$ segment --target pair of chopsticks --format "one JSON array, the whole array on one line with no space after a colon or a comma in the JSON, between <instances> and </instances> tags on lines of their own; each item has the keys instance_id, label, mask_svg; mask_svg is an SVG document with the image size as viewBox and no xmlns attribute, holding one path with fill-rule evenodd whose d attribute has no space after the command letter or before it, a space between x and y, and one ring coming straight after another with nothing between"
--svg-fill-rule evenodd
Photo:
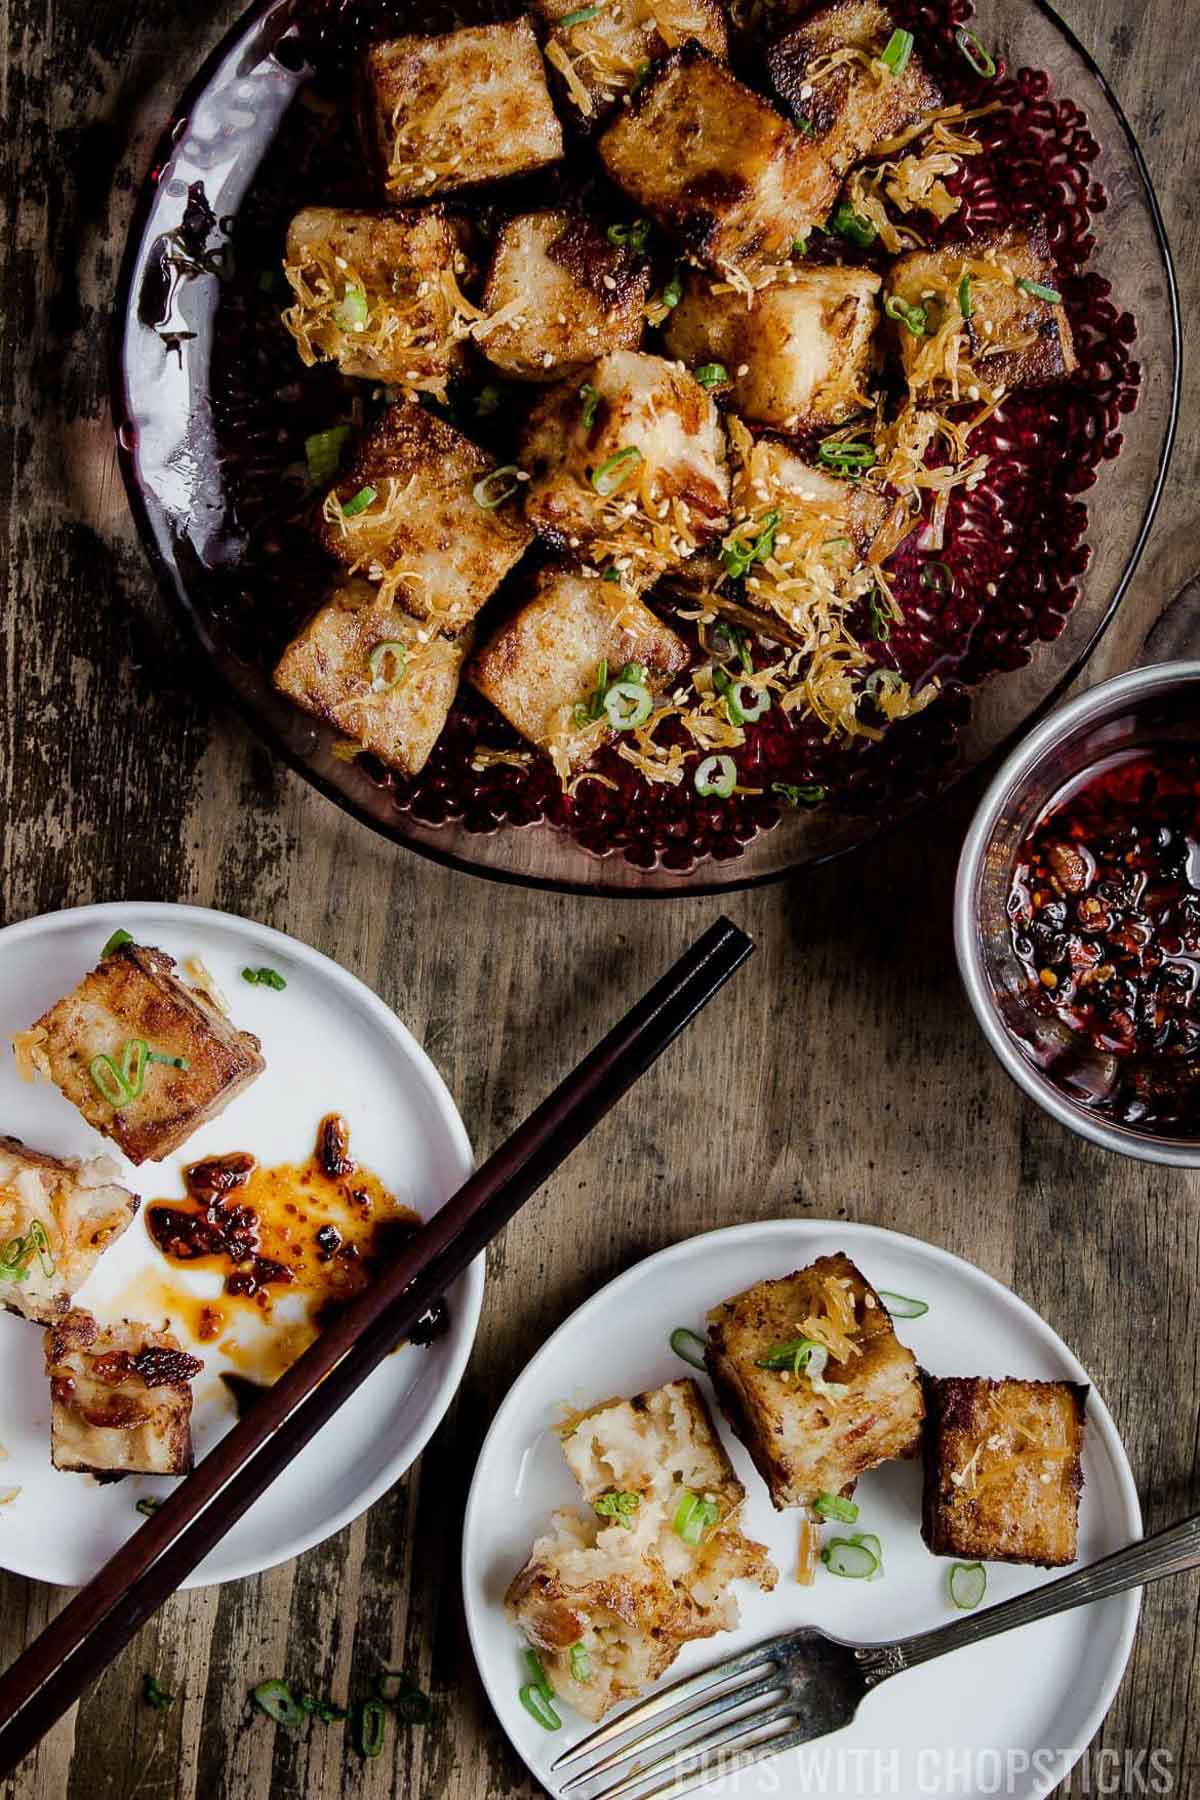
<instances>
[{"instance_id":1,"label":"pair of chopsticks","mask_svg":"<svg viewBox=\"0 0 1200 1800\"><path fill-rule=\"evenodd\" d=\"M722 918L699 939L420 1230L413 1240L269 1390L0 1678L0 1776L8 1775L310 1440L412 1328L420 1314L447 1289L751 954L754 945L732 922Z\"/></svg>"}]
</instances>

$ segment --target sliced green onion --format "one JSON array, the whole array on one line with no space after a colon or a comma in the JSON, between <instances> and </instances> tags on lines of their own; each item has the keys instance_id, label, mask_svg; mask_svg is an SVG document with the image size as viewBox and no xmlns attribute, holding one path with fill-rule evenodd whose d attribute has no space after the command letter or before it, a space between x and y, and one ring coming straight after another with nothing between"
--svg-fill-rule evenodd
<instances>
[{"instance_id":1,"label":"sliced green onion","mask_svg":"<svg viewBox=\"0 0 1200 1800\"><path fill-rule=\"evenodd\" d=\"M363 1703L358 1712L358 1738L359 1748L364 1758L375 1759L381 1755L386 1737L386 1712L383 1701L376 1699L369 1699Z\"/></svg>"},{"instance_id":2,"label":"sliced green onion","mask_svg":"<svg viewBox=\"0 0 1200 1800\"><path fill-rule=\"evenodd\" d=\"M33 1248L23 1234L9 1240L0 1251L0 1279L20 1281L27 1279Z\"/></svg>"},{"instance_id":3,"label":"sliced green onion","mask_svg":"<svg viewBox=\"0 0 1200 1800\"><path fill-rule=\"evenodd\" d=\"M606 236L611 243L618 247L628 248L640 255L646 250L652 229L651 222L646 219L637 219L631 225L613 224L607 228Z\"/></svg>"},{"instance_id":4,"label":"sliced green onion","mask_svg":"<svg viewBox=\"0 0 1200 1800\"><path fill-rule=\"evenodd\" d=\"M126 1080L123 1071L111 1056L102 1053L91 1060L89 1067L89 1073L93 1083L103 1099L115 1108L119 1108L129 1100L136 1097ZM124 1050L127 1054L130 1047L127 1043Z\"/></svg>"},{"instance_id":5,"label":"sliced green onion","mask_svg":"<svg viewBox=\"0 0 1200 1800\"><path fill-rule=\"evenodd\" d=\"M986 1571L980 1562L970 1564L954 1563L949 1572L948 1585L950 1598L955 1607L961 1610L972 1610L980 1604L986 1593Z\"/></svg>"},{"instance_id":6,"label":"sliced green onion","mask_svg":"<svg viewBox=\"0 0 1200 1800\"><path fill-rule=\"evenodd\" d=\"M779 782L772 783L771 791L777 793L793 808L818 806L827 799L827 789L819 784L806 784L796 785Z\"/></svg>"},{"instance_id":7,"label":"sliced green onion","mask_svg":"<svg viewBox=\"0 0 1200 1800\"><path fill-rule=\"evenodd\" d=\"M964 272L958 288L958 301L960 313L964 321L969 321L972 316L973 308L970 289L971 281L969 273Z\"/></svg>"},{"instance_id":8,"label":"sliced green onion","mask_svg":"<svg viewBox=\"0 0 1200 1800\"><path fill-rule=\"evenodd\" d=\"M189 1060L185 1057L152 1051L147 1056L147 1064L158 1064L175 1068L187 1072L190 1066Z\"/></svg>"},{"instance_id":9,"label":"sliced green onion","mask_svg":"<svg viewBox=\"0 0 1200 1800\"><path fill-rule=\"evenodd\" d=\"M146 1039L130 1039L123 1045L120 1073L130 1099L137 1099L143 1094L146 1069L149 1056L149 1047Z\"/></svg>"},{"instance_id":10,"label":"sliced green onion","mask_svg":"<svg viewBox=\"0 0 1200 1800\"><path fill-rule=\"evenodd\" d=\"M47 1278L53 1277L56 1272L56 1264L45 1227L40 1220L36 1219L31 1223L27 1238L30 1253L36 1252L43 1274Z\"/></svg>"},{"instance_id":11,"label":"sliced green onion","mask_svg":"<svg viewBox=\"0 0 1200 1800\"><path fill-rule=\"evenodd\" d=\"M643 684L628 680L618 680L609 687L604 696L603 705L609 723L615 730L622 731L634 729L644 724L653 711L653 699L651 693Z\"/></svg>"},{"instance_id":12,"label":"sliced green onion","mask_svg":"<svg viewBox=\"0 0 1200 1800\"><path fill-rule=\"evenodd\" d=\"M609 583L620 583L621 579L621 572L615 565L611 565L605 572L602 577L602 581Z\"/></svg>"},{"instance_id":13,"label":"sliced green onion","mask_svg":"<svg viewBox=\"0 0 1200 1800\"><path fill-rule=\"evenodd\" d=\"M156 1710L165 1711L174 1704L175 1696L164 1689L152 1673L147 1673L144 1679L143 1695L146 1702Z\"/></svg>"},{"instance_id":14,"label":"sliced green onion","mask_svg":"<svg viewBox=\"0 0 1200 1800\"><path fill-rule=\"evenodd\" d=\"M745 674L749 676L755 672L750 645L749 633L725 620L720 620L713 626L710 642L715 651L719 640L724 639L729 649L725 652L716 651L723 656L736 656Z\"/></svg>"},{"instance_id":15,"label":"sliced green onion","mask_svg":"<svg viewBox=\"0 0 1200 1800\"><path fill-rule=\"evenodd\" d=\"M545 1730L554 1731L561 1729L562 1721L554 1707L538 1687L532 1684L528 1684L520 1688L519 1699L526 1710Z\"/></svg>"},{"instance_id":16,"label":"sliced green onion","mask_svg":"<svg viewBox=\"0 0 1200 1800\"><path fill-rule=\"evenodd\" d=\"M907 30L896 28L892 33L885 48L879 58L878 62L895 77L900 77L906 69L912 53L915 41L913 33Z\"/></svg>"},{"instance_id":17,"label":"sliced green onion","mask_svg":"<svg viewBox=\"0 0 1200 1800\"><path fill-rule=\"evenodd\" d=\"M600 396L594 385L586 383L579 388L579 396L582 402L581 420L585 430L590 431L594 426L600 401Z\"/></svg>"},{"instance_id":18,"label":"sliced green onion","mask_svg":"<svg viewBox=\"0 0 1200 1800\"><path fill-rule=\"evenodd\" d=\"M258 968L244 967L241 972L242 977L249 985L262 985L278 991L283 991L287 985L285 978L272 968L264 966Z\"/></svg>"},{"instance_id":19,"label":"sliced green onion","mask_svg":"<svg viewBox=\"0 0 1200 1800\"><path fill-rule=\"evenodd\" d=\"M368 660L368 666L371 677L371 691L377 693L387 692L399 685L405 676L407 664L407 647L401 640L382 640L371 651Z\"/></svg>"},{"instance_id":20,"label":"sliced green onion","mask_svg":"<svg viewBox=\"0 0 1200 1800\"><path fill-rule=\"evenodd\" d=\"M495 509L517 492L520 485L518 465L513 464L498 467L476 482L472 489L473 498L482 509L489 511Z\"/></svg>"},{"instance_id":21,"label":"sliced green onion","mask_svg":"<svg viewBox=\"0 0 1200 1800\"><path fill-rule=\"evenodd\" d=\"M634 1515L640 1507L640 1495L634 1492L618 1490L600 1496L592 1502L593 1510L598 1516L612 1519L626 1528L632 1529Z\"/></svg>"},{"instance_id":22,"label":"sliced green onion","mask_svg":"<svg viewBox=\"0 0 1200 1800\"><path fill-rule=\"evenodd\" d=\"M143 1497L136 1502L135 1510L144 1517L151 1517L161 1507L162 1501L148 1497Z\"/></svg>"},{"instance_id":23,"label":"sliced green onion","mask_svg":"<svg viewBox=\"0 0 1200 1800\"><path fill-rule=\"evenodd\" d=\"M997 74L997 64L975 32L966 27L962 27L955 34L955 41L960 51L972 68L982 79L991 79Z\"/></svg>"},{"instance_id":24,"label":"sliced green onion","mask_svg":"<svg viewBox=\"0 0 1200 1800\"><path fill-rule=\"evenodd\" d=\"M523 1652L523 1659L529 1672L533 1683L547 1700L553 1700L554 1691L538 1654L535 1649L529 1648Z\"/></svg>"},{"instance_id":25,"label":"sliced green onion","mask_svg":"<svg viewBox=\"0 0 1200 1800\"><path fill-rule=\"evenodd\" d=\"M1017 287L1028 294L1052 305L1060 305L1062 301L1062 295L1052 287L1024 277L1019 277L1016 282Z\"/></svg>"},{"instance_id":26,"label":"sliced green onion","mask_svg":"<svg viewBox=\"0 0 1200 1800\"><path fill-rule=\"evenodd\" d=\"M607 497L617 491L633 472L634 466L642 460L642 452L635 446L626 446L613 455L591 473L591 483L595 491L602 497Z\"/></svg>"},{"instance_id":27,"label":"sliced green onion","mask_svg":"<svg viewBox=\"0 0 1200 1800\"><path fill-rule=\"evenodd\" d=\"M701 796L726 798L732 795L737 782L737 768L732 757L723 754L706 757L696 768L694 778L695 789Z\"/></svg>"},{"instance_id":28,"label":"sliced green onion","mask_svg":"<svg viewBox=\"0 0 1200 1800\"><path fill-rule=\"evenodd\" d=\"M314 1717L325 1723L341 1722L349 1716L347 1710L329 1701L325 1701L308 1694L301 1694L297 1702L300 1709L306 1716Z\"/></svg>"},{"instance_id":29,"label":"sliced green onion","mask_svg":"<svg viewBox=\"0 0 1200 1800\"><path fill-rule=\"evenodd\" d=\"M771 509L762 516L758 523L758 536L750 542L740 540L725 548L722 560L727 573L734 578L741 578L755 561L766 561L773 554L775 533L782 516L779 509Z\"/></svg>"},{"instance_id":30,"label":"sliced green onion","mask_svg":"<svg viewBox=\"0 0 1200 1800\"><path fill-rule=\"evenodd\" d=\"M333 310L333 321L344 331L356 331L365 326L369 316L369 306L366 290L360 283L348 283L342 297Z\"/></svg>"},{"instance_id":31,"label":"sliced green onion","mask_svg":"<svg viewBox=\"0 0 1200 1800\"><path fill-rule=\"evenodd\" d=\"M673 310L679 303L682 297L683 287L682 273L678 265L664 286L661 296L661 303L669 310Z\"/></svg>"},{"instance_id":32,"label":"sliced green onion","mask_svg":"<svg viewBox=\"0 0 1200 1800\"><path fill-rule=\"evenodd\" d=\"M869 248L877 238L877 229L871 221L856 212L848 203L843 201L835 209L829 221L829 228L860 248Z\"/></svg>"},{"instance_id":33,"label":"sliced green onion","mask_svg":"<svg viewBox=\"0 0 1200 1800\"><path fill-rule=\"evenodd\" d=\"M699 1334L689 1328L680 1327L672 1332L669 1339L670 1347L674 1353L692 1366L701 1370L707 1369L704 1354L706 1347L706 1340Z\"/></svg>"},{"instance_id":34,"label":"sliced green onion","mask_svg":"<svg viewBox=\"0 0 1200 1800\"><path fill-rule=\"evenodd\" d=\"M494 415L500 409L503 399L502 389L496 383L487 383L480 390L475 401L475 412L478 419Z\"/></svg>"},{"instance_id":35,"label":"sliced green onion","mask_svg":"<svg viewBox=\"0 0 1200 1800\"><path fill-rule=\"evenodd\" d=\"M797 1377L816 1353L823 1348L816 1340L803 1336L771 1345L762 1359L756 1359L755 1366L764 1369L776 1371L790 1371Z\"/></svg>"},{"instance_id":36,"label":"sliced green onion","mask_svg":"<svg viewBox=\"0 0 1200 1800\"><path fill-rule=\"evenodd\" d=\"M860 1510L854 1502L845 1497L828 1492L821 1492L813 1502L813 1509L820 1517L834 1519L846 1523L855 1523Z\"/></svg>"},{"instance_id":37,"label":"sliced green onion","mask_svg":"<svg viewBox=\"0 0 1200 1800\"><path fill-rule=\"evenodd\" d=\"M736 687L728 671L722 665L713 668L712 677L714 690L723 698L727 717L730 723L739 727L744 724L744 716L738 700Z\"/></svg>"},{"instance_id":38,"label":"sliced green onion","mask_svg":"<svg viewBox=\"0 0 1200 1800\"><path fill-rule=\"evenodd\" d=\"M114 931L105 944L101 952L101 960L106 959L126 944L133 942L132 936L128 931L119 928Z\"/></svg>"},{"instance_id":39,"label":"sliced green onion","mask_svg":"<svg viewBox=\"0 0 1200 1800\"><path fill-rule=\"evenodd\" d=\"M585 1646L580 1642L570 1647L569 1658L570 1670L572 1678L579 1683L587 1683L591 1678L591 1668L589 1656Z\"/></svg>"},{"instance_id":40,"label":"sliced green onion","mask_svg":"<svg viewBox=\"0 0 1200 1800\"><path fill-rule=\"evenodd\" d=\"M808 237L798 237L793 239L792 248L792 255L800 259L806 255L808 246Z\"/></svg>"},{"instance_id":41,"label":"sliced green onion","mask_svg":"<svg viewBox=\"0 0 1200 1800\"><path fill-rule=\"evenodd\" d=\"M822 545L822 549L827 549L843 547L850 547L850 540L848 536L839 536L824 541Z\"/></svg>"},{"instance_id":42,"label":"sliced green onion","mask_svg":"<svg viewBox=\"0 0 1200 1800\"><path fill-rule=\"evenodd\" d=\"M806 137L815 137L815 127L811 118L806 114L800 111L793 111L793 117L797 126Z\"/></svg>"},{"instance_id":43,"label":"sliced green onion","mask_svg":"<svg viewBox=\"0 0 1200 1800\"><path fill-rule=\"evenodd\" d=\"M884 1302L888 1312L894 1318L914 1319L924 1316L929 1310L929 1304L921 1300L908 1297L885 1290L878 1290L878 1297Z\"/></svg>"},{"instance_id":44,"label":"sliced green onion","mask_svg":"<svg viewBox=\"0 0 1200 1800\"><path fill-rule=\"evenodd\" d=\"M879 1560L863 1543L847 1538L837 1538L830 1541L821 1551L821 1559L831 1574L847 1579L869 1579L875 1574L879 1566Z\"/></svg>"},{"instance_id":45,"label":"sliced green onion","mask_svg":"<svg viewBox=\"0 0 1200 1800\"><path fill-rule=\"evenodd\" d=\"M876 642L887 643L891 637L892 625L891 617L883 605L877 590L873 590L869 596L868 607L872 636Z\"/></svg>"},{"instance_id":46,"label":"sliced green onion","mask_svg":"<svg viewBox=\"0 0 1200 1800\"><path fill-rule=\"evenodd\" d=\"M694 379L702 386L707 389L711 389L728 381L728 372L724 364L716 361L699 366L694 372Z\"/></svg>"},{"instance_id":47,"label":"sliced green onion","mask_svg":"<svg viewBox=\"0 0 1200 1800\"><path fill-rule=\"evenodd\" d=\"M920 580L921 585L939 594L948 594L953 586L953 575L948 565L943 561L932 561L924 564L921 571Z\"/></svg>"},{"instance_id":48,"label":"sliced green onion","mask_svg":"<svg viewBox=\"0 0 1200 1800\"><path fill-rule=\"evenodd\" d=\"M876 1534L864 1532L850 1533L849 1540L852 1544L860 1545L868 1550L876 1559L878 1567L867 1579L874 1581L883 1578L883 1569L882 1548L880 1540Z\"/></svg>"},{"instance_id":49,"label":"sliced green onion","mask_svg":"<svg viewBox=\"0 0 1200 1800\"><path fill-rule=\"evenodd\" d=\"M685 1490L676 1509L673 1519L673 1530L683 1541L692 1547L699 1544L706 1528L719 1522L720 1512L718 1504L689 1490Z\"/></svg>"},{"instance_id":50,"label":"sliced green onion","mask_svg":"<svg viewBox=\"0 0 1200 1800\"><path fill-rule=\"evenodd\" d=\"M910 334L917 337L926 336L927 318L926 309L922 306L911 305L898 295L890 294L885 299L884 310L887 317L904 325Z\"/></svg>"},{"instance_id":51,"label":"sliced green onion","mask_svg":"<svg viewBox=\"0 0 1200 1800\"><path fill-rule=\"evenodd\" d=\"M262 1682L252 1690L251 1698L255 1705L277 1723L288 1729L296 1729L302 1724L305 1715L295 1699L288 1684L280 1679L275 1678Z\"/></svg>"},{"instance_id":52,"label":"sliced green onion","mask_svg":"<svg viewBox=\"0 0 1200 1800\"><path fill-rule=\"evenodd\" d=\"M571 11L557 21L557 27L561 29L569 29L579 24L587 22L597 16L601 9L598 3Z\"/></svg>"},{"instance_id":53,"label":"sliced green onion","mask_svg":"<svg viewBox=\"0 0 1200 1800\"><path fill-rule=\"evenodd\" d=\"M576 725L582 728L599 719L603 710L603 700L608 684L608 665L606 659L601 659L597 667L596 687L587 701L576 703L574 710L574 718Z\"/></svg>"},{"instance_id":54,"label":"sliced green onion","mask_svg":"<svg viewBox=\"0 0 1200 1800\"><path fill-rule=\"evenodd\" d=\"M339 425L311 435L305 439L305 454L309 478L315 484L324 484L331 480L339 469L347 442L351 435L351 426Z\"/></svg>"},{"instance_id":55,"label":"sliced green onion","mask_svg":"<svg viewBox=\"0 0 1200 1800\"><path fill-rule=\"evenodd\" d=\"M872 445L863 441L830 438L822 441L817 448L818 462L838 476L847 477L874 466L878 458Z\"/></svg>"},{"instance_id":56,"label":"sliced green onion","mask_svg":"<svg viewBox=\"0 0 1200 1800\"><path fill-rule=\"evenodd\" d=\"M635 67L635 80L630 94L636 95L644 84L651 70L651 61L644 60Z\"/></svg>"},{"instance_id":57,"label":"sliced green onion","mask_svg":"<svg viewBox=\"0 0 1200 1800\"><path fill-rule=\"evenodd\" d=\"M353 518L364 512L378 496L378 490L373 486L367 485L358 490L353 496L341 505L341 513L343 518Z\"/></svg>"},{"instance_id":58,"label":"sliced green onion","mask_svg":"<svg viewBox=\"0 0 1200 1800\"><path fill-rule=\"evenodd\" d=\"M762 717L771 707L771 696L768 689L750 687L746 682L736 682L732 690L732 697L740 712L743 723L751 723Z\"/></svg>"}]
</instances>

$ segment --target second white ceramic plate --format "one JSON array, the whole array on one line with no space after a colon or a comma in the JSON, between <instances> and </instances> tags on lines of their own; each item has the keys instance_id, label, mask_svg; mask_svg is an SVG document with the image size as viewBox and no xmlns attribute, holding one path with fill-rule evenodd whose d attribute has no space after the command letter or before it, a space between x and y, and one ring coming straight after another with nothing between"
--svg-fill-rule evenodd
<instances>
[{"instance_id":1,"label":"second white ceramic plate","mask_svg":"<svg viewBox=\"0 0 1200 1800\"><path fill-rule=\"evenodd\" d=\"M596 1294L555 1333L516 1382L494 1420L478 1461L464 1529L463 1582L471 1642L493 1707L527 1766L553 1795L561 1793L550 1763L589 1728L566 1708L561 1732L544 1731L519 1704L522 1643L502 1608L506 1588L553 1508L580 1502L552 1429L564 1410L642 1391L690 1372L668 1347L671 1330L682 1325L703 1332L706 1310L762 1278L783 1275L821 1255L844 1249L876 1287L927 1301L930 1312L916 1321L897 1321L897 1333L932 1374L1089 1380L1080 1364L1047 1324L1010 1291L960 1258L896 1233L863 1225L781 1221L743 1226L692 1239L645 1260ZM1099 1725L1111 1701L1130 1651L1140 1601L1136 1592L972 1647L889 1681L867 1697L851 1727L698 1792L809 1795L849 1800L871 1795L1043 1796L1062 1780ZM686 1647L666 1679L675 1679L781 1631L811 1622L851 1641L881 1641L941 1624L954 1616L946 1591L949 1560L932 1557L920 1538L921 1467L892 1462L861 1479L857 1528L880 1535L886 1576L870 1583L837 1579L822 1568L809 1588L796 1584L797 1516L775 1513L746 1453L722 1422L722 1434L748 1495L743 1529L769 1546L781 1579L770 1596L740 1585L741 1630ZM1088 1403L1079 1547L1081 1561L1091 1561L1141 1536L1140 1510L1128 1462L1106 1407L1093 1389ZM989 1604L1053 1577L1037 1570L996 1564L988 1568Z\"/></svg>"},{"instance_id":2,"label":"second white ceramic plate","mask_svg":"<svg viewBox=\"0 0 1200 1800\"><path fill-rule=\"evenodd\" d=\"M182 1167L208 1155L247 1150L261 1163L302 1162L311 1154L321 1116L340 1111L350 1126L352 1152L403 1203L427 1218L472 1170L471 1147L453 1101L432 1063L399 1020L364 984L318 952L274 930L231 916L183 906L125 903L75 909L16 924L0 932L0 1130L55 1155L113 1154L123 1165L120 1181L147 1201L182 1195ZM132 1167L49 1084L23 1085L8 1041L80 980L117 926L178 959L199 955L229 1001L236 1026L259 1035L267 1065L264 1074L165 1162ZM450 1294L450 1330L429 1348L404 1347L382 1365L229 1533L185 1585L217 1582L253 1573L306 1550L353 1519L397 1480L419 1453L451 1401L470 1353L482 1300L482 1258ZM90 1476L55 1472L49 1462L49 1398L38 1328L4 1312L0 1324L0 1486L21 1488L15 1500L0 1507L0 1567L72 1586L86 1581L141 1523L136 1500L167 1491L164 1482L136 1477L102 1487ZM169 1265L157 1252L140 1215L101 1261L76 1298L103 1319L131 1314L157 1325L170 1309L169 1285L203 1293L214 1279ZM198 1458L229 1428L234 1414L219 1374L228 1364L215 1346L196 1344L172 1315L179 1336L207 1365L195 1384L193 1434ZM239 975L245 965L274 967L288 983L284 991L248 986Z\"/></svg>"}]
</instances>

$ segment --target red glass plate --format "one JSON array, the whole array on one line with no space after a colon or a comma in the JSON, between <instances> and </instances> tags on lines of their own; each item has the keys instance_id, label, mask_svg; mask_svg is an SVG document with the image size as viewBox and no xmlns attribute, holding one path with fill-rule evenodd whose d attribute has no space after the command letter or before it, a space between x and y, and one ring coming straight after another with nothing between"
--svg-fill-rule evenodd
<instances>
[{"instance_id":1,"label":"red glass plate","mask_svg":"<svg viewBox=\"0 0 1200 1800\"><path fill-rule=\"evenodd\" d=\"M517 741L468 689L423 776L408 784L335 754L335 736L274 694L268 671L291 622L311 604L315 563L284 504L290 468L341 378L276 355L278 298L268 292L287 213L337 191L317 159L324 91L358 41L380 33L446 29L495 16L485 0L413 14L403 0L258 0L196 75L164 137L136 213L121 280L114 410L122 468L135 518L158 573L244 717L278 754L328 797L383 834L438 861L494 879L595 894L654 896L711 893L757 884L851 849L920 810L1012 741L1074 678L1121 602L1147 538L1167 469L1179 400L1180 334L1176 286L1162 220L1142 156L1119 104L1089 54L1043 0L991 0L975 25L1002 63L1013 109L979 122L980 134L1007 133L1001 174L967 166L959 228L1047 214L1082 362L1069 387L1013 397L971 444L992 454L988 480L972 497L956 494L947 540L958 579L949 597L921 590L911 545L896 561L907 620L880 654L909 675L939 674L944 692L926 712L840 765L814 734L784 740L777 716L750 730L747 756L764 792L728 803L631 782L622 794L588 782L568 810L546 765L471 771L473 743ZM952 76L952 27L966 7L950 1L897 7ZM771 780L795 776L798 745L816 779L834 775L827 805L791 812L772 797ZM987 99L990 93L968 83L954 98Z\"/></svg>"}]
</instances>

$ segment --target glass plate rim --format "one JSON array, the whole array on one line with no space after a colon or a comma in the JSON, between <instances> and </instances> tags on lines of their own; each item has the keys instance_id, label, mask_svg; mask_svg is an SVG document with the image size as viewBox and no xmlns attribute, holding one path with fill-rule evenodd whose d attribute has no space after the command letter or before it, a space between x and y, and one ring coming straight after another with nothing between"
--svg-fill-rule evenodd
<instances>
[{"instance_id":1,"label":"glass plate rim","mask_svg":"<svg viewBox=\"0 0 1200 1800\"><path fill-rule=\"evenodd\" d=\"M159 548L133 452L121 434L127 419L126 353L133 275L157 188L153 172L168 160L179 128L229 52L269 14L294 12L298 0L252 0L208 53L180 95L154 145L129 222L115 296L110 345L109 392L117 462L138 537L171 610L204 655L207 678L260 742L319 794L383 839L442 867L502 885L593 898L628 901L685 901L751 891L782 882L802 868L816 868L879 844L901 827L923 820L970 779L990 775L1027 732L1048 715L1088 663L1112 623L1140 564L1165 487L1176 439L1182 384L1182 324L1178 284L1170 241L1150 171L1128 115L1095 58L1048 0L1026 0L1064 38L1099 86L1121 128L1139 178L1166 279L1170 318L1172 357L1167 418L1154 479L1133 544L1108 603L1080 651L1035 709L979 762L955 773L943 788L895 818L878 820L854 841L758 874L695 880L685 875L677 888L623 886L529 873L490 865L410 836L373 816L289 746L220 665L215 643Z\"/></svg>"}]
</instances>

